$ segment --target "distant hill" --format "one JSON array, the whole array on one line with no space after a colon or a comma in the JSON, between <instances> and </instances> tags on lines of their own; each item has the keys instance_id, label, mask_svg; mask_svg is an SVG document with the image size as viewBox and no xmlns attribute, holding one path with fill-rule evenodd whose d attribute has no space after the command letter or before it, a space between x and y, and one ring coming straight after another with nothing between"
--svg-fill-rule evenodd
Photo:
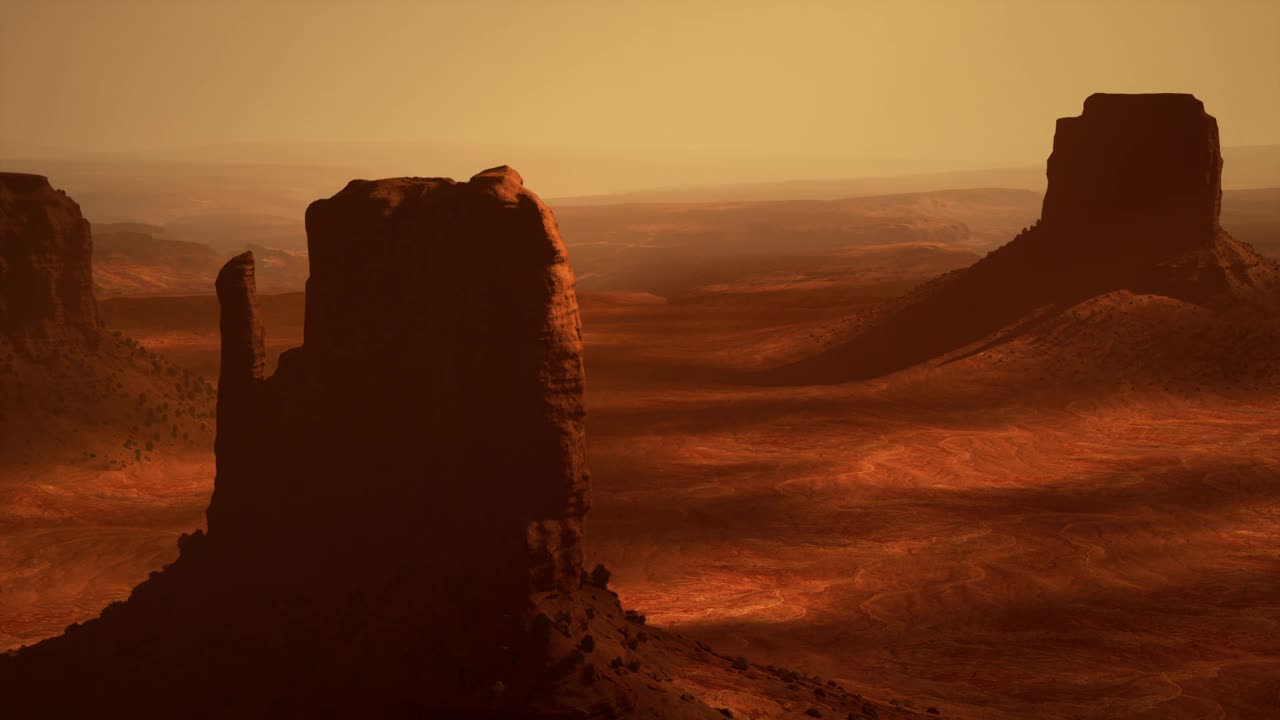
<instances>
[{"instance_id":1,"label":"distant hill","mask_svg":"<svg viewBox=\"0 0 1280 720\"><path fill-rule=\"evenodd\" d=\"M671 186L624 192L554 198L550 201L553 206L640 203L711 202L809 199L834 199L874 195L929 192L943 190L983 188L1012 188L1042 193L1047 185L1043 165L1028 165L956 171L831 179L808 179ZM1223 186L1227 191L1280 186L1280 145L1224 147Z\"/></svg>"},{"instance_id":2,"label":"distant hill","mask_svg":"<svg viewBox=\"0 0 1280 720\"><path fill-rule=\"evenodd\" d=\"M93 226L93 272L95 293L102 298L137 296L210 294L214 277L229 253L218 252L205 244L176 239L165 228L141 223L101 223ZM307 275L306 253L299 250L285 250L249 245L260 258L262 286L270 292L285 292L303 288Z\"/></svg>"},{"instance_id":3,"label":"distant hill","mask_svg":"<svg viewBox=\"0 0 1280 720\"><path fill-rule=\"evenodd\" d=\"M309 202L354 178L452 174L467 168L517 162L531 179L551 189L548 205L557 210L573 205L644 203L813 200L979 188L1005 188L1043 192L1044 167L1030 163L934 173L921 164L882 158L846 157L735 158L684 152L569 151L498 146L462 148L377 144L314 143L289 145L251 144L144 154L78 154L59 150L0 145L0 169L46 174L75 197L93 222L142 222L166 227L178 239L204 243L219 251L235 252L249 244L292 249L306 247L302 216ZM1225 189L1280 187L1280 145L1225 148ZM677 177L681 186L668 184Z\"/></svg>"},{"instance_id":4,"label":"distant hill","mask_svg":"<svg viewBox=\"0 0 1280 720\"><path fill-rule=\"evenodd\" d=\"M835 200L798 200L763 202L653 203L557 207L556 213L583 289L636 290L670 297L706 291L732 292L734 288L790 288L865 285L872 276L888 282L923 278L971 263L979 253L1029 225L1039 212L1039 197L1029 191L980 189Z\"/></svg>"},{"instance_id":5,"label":"distant hill","mask_svg":"<svg viewBox=\"0 0 1280 720\"><path fill-rule=\"evenodd\" d=\"M1280 187L1228 191L1223 194L1222 225L1237 239L1251 244L1259 251L1271 257L1280 258Z\"/></svg>"}]
</instances>

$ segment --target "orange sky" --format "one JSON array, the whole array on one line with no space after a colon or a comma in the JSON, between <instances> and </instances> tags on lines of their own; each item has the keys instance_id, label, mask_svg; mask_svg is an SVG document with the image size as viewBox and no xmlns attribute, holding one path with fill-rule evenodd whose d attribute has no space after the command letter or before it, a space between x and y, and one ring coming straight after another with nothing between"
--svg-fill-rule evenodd
<instances>
[{"instance_id":1,"label":"orange sky","mask_svg":"<svg viewBox=\"0 0 1280 720\"><path fill-rule=\"evenodd\" d=\"M909 170L934 170L1044 161L1055 117L1078 114L1084 97L1095 91L1189 91L1204 99L1230 145L1280 143L1280 2L1269 0L1208 1L848 0L842 2L664 1L416 2L374 1L252 2L0 0L0 141L89 150L146 150L247 141L394 141L653 149L778 156L887 156L902 159Z\"/></svg>"}]
</instances>

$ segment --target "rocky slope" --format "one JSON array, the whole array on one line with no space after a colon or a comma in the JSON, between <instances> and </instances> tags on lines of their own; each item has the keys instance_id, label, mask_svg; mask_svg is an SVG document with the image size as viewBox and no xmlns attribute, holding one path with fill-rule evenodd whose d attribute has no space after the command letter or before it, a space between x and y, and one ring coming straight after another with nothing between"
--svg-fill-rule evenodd
<instances>
[{"instance_id":1,"label":"rocky slope","mask_svg":"<svg viewBox=\"0 0 1280 720\"><path fill-rule=\"evenodd\" d=\"M773 373L771 378L784 382L835 382L881 375L963 351L996 346L1016 337L1051 327L1064 310L1096 297L1119 291L1168 298L1212 311L1218 319L1201 338L1165 338L1192 353L1215 353L1224 357L1257 350L1235 346L1231 339L1248 327L1273 326L1280 289L1280 267L1232 237L1219 225L1222 164L1216 120L1205 113L1201 102L1190 95L1097 95L1090 96L1080 117L1060 119L1048 168L1049 183L1040 221L969 268L949 273L869 316L855 320L827 335L822 351ZM1279 334L1251 339L1274 349Z\"/></svg>"}]
</instances>

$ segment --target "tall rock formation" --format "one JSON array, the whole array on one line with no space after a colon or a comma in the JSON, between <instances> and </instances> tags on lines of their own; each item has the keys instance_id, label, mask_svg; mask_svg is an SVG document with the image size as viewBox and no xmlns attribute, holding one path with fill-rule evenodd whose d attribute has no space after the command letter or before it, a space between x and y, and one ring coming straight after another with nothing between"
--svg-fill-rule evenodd
<instances>
[{"instance_id":1,"label":"tall rock formation","mask_svg":"<svg viewBox=\"0 0 1280 720\"><path fill-rule=\"evenodd\" d=\"M1134 233L1131 239L1158 238L1166 248L1180 241L1189 245L1212 238L1219 229L1222 163L1217 123L1195 96L1183 94L1130 95L1096 94L1086 99L1082 116L1059 119L1047 171L1049 181L1042 209L1042 225L1081 232L1087 242L1096 228L1121 227Z\"/></svg>"},{"instance_id":2,"label":"tall rock formation","mask_svg":"<svg viewBox=\"0 0 1280 720\"><path fill-rule=\"evenodd\" d=\"M66 341L79 343L96 338L98 331L97 306L92 292L91 241L89 224L82 216L79 206L61 191L54 190L44 176L18 173L0 173L0 336L7 336L22 350L41 352Z\"/></svg>"},{"instance_id":3,"label":"tall rock formation","mask_svg":"<svg viewBox=\"0 0 1280 720\"><path fill-rule=\"evenodd\" d=\"M1117 291L1164 296L1220 312L1246 307L1275 309L1280 277L1276 264L1230 236L1219 224L1222 163L1216 119L1206 114L1201 102L1189 94L1093 95L1086 100L1082 116L1059 119L1048 167L1048 185L1040 222L971 266L942 276L888 306L817 355L768 374L774 382L826 383L879 376L948 354L995 334L1032 315L1058 312L1090 298Z\"/></svg>"},{"instance_id":4,"label":"tall rock formation","mask_svg":"<svg viewBox=\"0 0 1280 720\"><path fill-rule=\"evenodd\" d=\"M466 181L415 178L354 182L306 212L311 262L304 345L284 353L273 376L263 377L263 339L250 252L230 260L217 278L223 348L218 393L216 488L208 510L208 531L182 536L180 558L97 619L0 660L0 707L21 717L115 716L170 717L175 713L214 717L619 717L716 718L721 714L671 683L679 663L697 663L719 688L736 678L731 662L624 614L603 573L583 573L583 521L587 508L581 331L572 275L553 215L510 168L501 166ZM775 670L770 691L813 700L813 688L784 689L782 671ZM830 707L858 707L861 699L832 693Z\"/></svg>"}]
</instances>

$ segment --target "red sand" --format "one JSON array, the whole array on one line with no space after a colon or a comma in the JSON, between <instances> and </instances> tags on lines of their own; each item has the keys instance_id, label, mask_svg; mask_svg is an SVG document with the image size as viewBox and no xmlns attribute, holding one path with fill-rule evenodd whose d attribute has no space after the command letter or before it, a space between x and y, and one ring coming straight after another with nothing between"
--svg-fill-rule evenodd
<instances>
[{"instance_id":1,"label":"red sand","mask_svg":"<svg viewBox=\"0 0 1280 720\"><path fill-rule=\"evenodd\" d=\"M1044 386L1027 379L1028 348L998 348L954 364L863 383L809 388L754 388L716 380L724 368L750 366L759 350L780 355L850 307L798 307L763 292L674 305L648 295L583 296L588 362L589 456L595 484L589 553L612 568L623 602L724 652L836 679L857 693L888 700L908 697L961 718L1261 718L1280 706L1280 461L1280 397L1208 392L1191 396L1121 384L1055 387L1071 374L1048 372ZM92 614L163 560L176 532L198 525L213 475L195 460L161 499L154 479L137 478L137 497L119 502L120 479L90 478L73 491L49 469L21 497L58 497L55 523L26 539L6 535L4 558L24 558L54 533L61 539L42 558L7 568L0 640L27 642ZM216 331L196 328L182 342L184 359L199 367L201 353L216 353ZM157 350L173 342L138 325L125 330ZM268 322L268 338L295 337L296 327ZM44 611L20 610L21 598L32 598Z\"/></svg>"}]
</instances>

